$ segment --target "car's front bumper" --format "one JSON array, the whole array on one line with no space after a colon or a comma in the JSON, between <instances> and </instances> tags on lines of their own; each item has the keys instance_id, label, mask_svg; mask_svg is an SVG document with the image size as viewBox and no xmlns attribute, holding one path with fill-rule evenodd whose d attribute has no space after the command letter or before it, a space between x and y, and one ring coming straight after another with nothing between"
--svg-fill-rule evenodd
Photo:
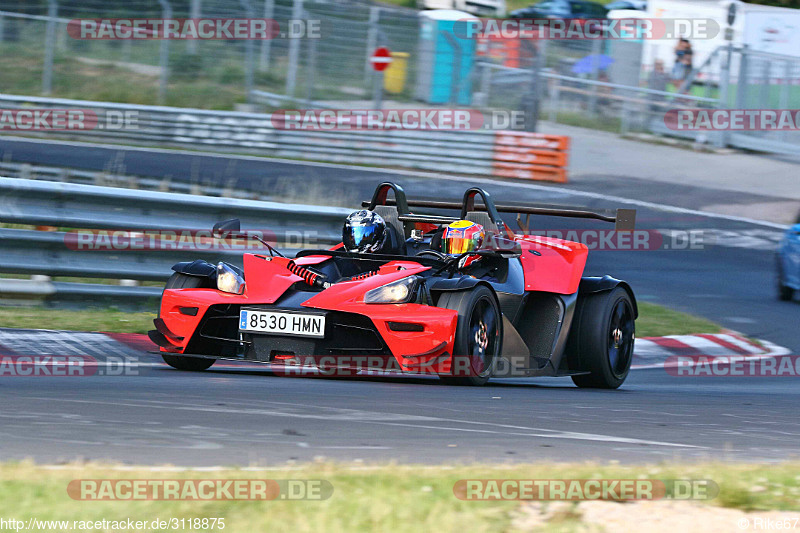
<instances>
[{"instance_id":1,"label":"car's front bumper","mask_svg":"<svg viewBox=\"0 0 800 533\"><path fill-rule=\"evenodd\" d=\"M457 320L456 311L419 304L370 304L347 302L345 311L338 309L323 309L303 305L314 293L296 294L272 304L254 304L241 295L230 295L211 289L173 289L164 291L160 313L162 339L158 343L164 353L202 355L262 362L293 364L297 362L356 368L381 368L430 373L449 373ZM326 316L325 335L320 338L289 335L264 334L239 331L239 312L242 307L250 309L291 310L322 313Z\"/></svg>"}]
</instances>

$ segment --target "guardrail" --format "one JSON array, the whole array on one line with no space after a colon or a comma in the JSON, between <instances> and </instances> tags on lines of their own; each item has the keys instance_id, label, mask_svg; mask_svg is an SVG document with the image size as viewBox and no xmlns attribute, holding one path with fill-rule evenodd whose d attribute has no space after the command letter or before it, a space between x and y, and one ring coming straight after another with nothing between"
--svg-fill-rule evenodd
<instances>
[{"instance_id":1,"label":"guardrail","mask_svg":"<svg viewBox=\"0 0 800 533\"><path fill-rule=\"evenodd\" d=\"M200 182L188 182L180 181L169 178L157 178L106 171L95 171L78 169L66 167L56 167L23 163L0 162L0 176L15 178L61 182L133 189L138 189L198 195L256 199L257 200L264 196L262 192L235 187L221 187L209 185L210 180L204 180Z\"/></svg>"},{"instance_id":2,"label":"guardrail","mask_svg":"<svg viewBox=\"0 0 800 533\"><path fill-rule=\"evenodd\" d=\"M301 205L228 198L220 198L2 177L0 181L0 223L50 227L56 231L7 228L0 229L0 273L13 274L151 281L163 281L171 274L170 266L179 261L204 259L215 262L221 260L240 263L243 250L261 248L256 242L209 246L208 250L192 248L199 241L181 241L181 235L195 235L200 229L209 232L215 222L230 218L241 218L243 229L262 232L265 237L285 253L293 254L299 248L333 245L341 240L340 227L350 209ZM0 279L0 299L37 297L56 300L129 301L133 298L151 298L160 296L161 288L110 285L89 283L51 282L47 279ZM133 239L161 230L176 237L154 246ZM102 234L108 241L101 241L91 230L112 230ZM92 237L83 242L78 235Z\"/></svg>"},{"instance_id":3,"label":"guardrail","mask_svg":"<svg viewBox=\"0 0 800 533\"><path fill-rule=\"evenodd\" d=\"M188 147L201 150L248 152L277 157L332 162L388 166L489 176L496 175L499 163L508 163L495 157L498 139L506 137L509 132L477 130L457 131L385 129L363 131L353 130L298 130L276 127L271 114L203 110L10 95L0 95L0 107L8 109L66 109L87 110L97 115L97 128L49 130L46 135L117 143ZM507 176L539 180L554 180L549 172L532 172L527 174ZM135 113L136 127L118 125L127 113ZM511 132L515 135L531 139L547 137L535 133ZM555 181L565 181L565 173L561 173Z\"/></svg>"}]
</instances>

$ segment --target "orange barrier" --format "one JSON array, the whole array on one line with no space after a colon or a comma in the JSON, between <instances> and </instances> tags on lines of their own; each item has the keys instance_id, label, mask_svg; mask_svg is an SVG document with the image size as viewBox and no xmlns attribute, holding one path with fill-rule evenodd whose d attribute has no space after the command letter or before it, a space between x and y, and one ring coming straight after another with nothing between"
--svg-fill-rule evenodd
<instances>
[{"instance_id":1,"label":"orange barrier","mask_svg":"<svg viewBox=\"0 0 800 533\"><path fill-rule=\"evenodd\" d=\"M500 131L495 134L493 161L493 176L566 183L567 179L568 154L570 142L570 138L566 136L551 135L527 132L509 131Z\"/></svg>"},{"instance_id":2,"label":"orange barrier","mask_svg":"<svg viewBox=\"0 0 800 533\"><path fill-rule=\"evenodd\" d=\"M497 35L478 36L476 51L478 56L484 57L490 59L493 63L501 64L506 67L519 68L524 65L528 65L533 61L533 56L529 49L521 47L521 40Z\"/></svg>"}]
</instances>

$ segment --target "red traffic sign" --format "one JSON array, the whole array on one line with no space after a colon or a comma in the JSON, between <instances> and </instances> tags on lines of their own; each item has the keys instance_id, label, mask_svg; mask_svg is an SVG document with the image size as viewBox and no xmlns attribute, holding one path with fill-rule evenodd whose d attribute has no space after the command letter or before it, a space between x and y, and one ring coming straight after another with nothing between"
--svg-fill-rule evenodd
<instances>
[{"instance_id":1,"label":"red traffic sign","mask_svg":"<svg viewBox=\"0 0 800 533\"><path fill-rule=\"evenodd\" d=\"M392 61L391 53L389 49L385 47L378 47L373 53L369 60L372 65L373 69L377 71L382 71L386 69Z\"/></svg>"}]
</instances>

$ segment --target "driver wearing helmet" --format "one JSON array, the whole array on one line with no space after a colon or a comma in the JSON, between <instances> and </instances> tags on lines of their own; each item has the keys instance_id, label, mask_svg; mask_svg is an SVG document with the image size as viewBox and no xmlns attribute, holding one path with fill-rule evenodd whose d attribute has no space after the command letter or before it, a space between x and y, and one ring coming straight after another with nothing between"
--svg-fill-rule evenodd
<instances>
[{"instance_id":1,"label":"driver wearing helmet","mask_svg":"<svg viewBox=\"0 0 800 533\"><path fill-rule=\"evenodd\" d=\"M386 249L390 244L387 227L383 218L378 214L368 210L360 210L350 214L345 221L343 229L343 245L348 252L369 253L385 253Z\"/></svg>"},{"instance_id":2,"label":"driver wearing helmet","mask_svg":"<svg viewBox=\"0 0 800 533\"><path fill-rule=\"evenodd\" d=\"M446 254L452 256L458 256L467 253L476 251L482 247L486 234L482 225L466 220L460 220L450 224L446 227L442 236L442 251ZM459 262L459 269L463 269L472 265L480 260L481 256L477 254L464 256Z\"/></svg>"}]
</instances>

